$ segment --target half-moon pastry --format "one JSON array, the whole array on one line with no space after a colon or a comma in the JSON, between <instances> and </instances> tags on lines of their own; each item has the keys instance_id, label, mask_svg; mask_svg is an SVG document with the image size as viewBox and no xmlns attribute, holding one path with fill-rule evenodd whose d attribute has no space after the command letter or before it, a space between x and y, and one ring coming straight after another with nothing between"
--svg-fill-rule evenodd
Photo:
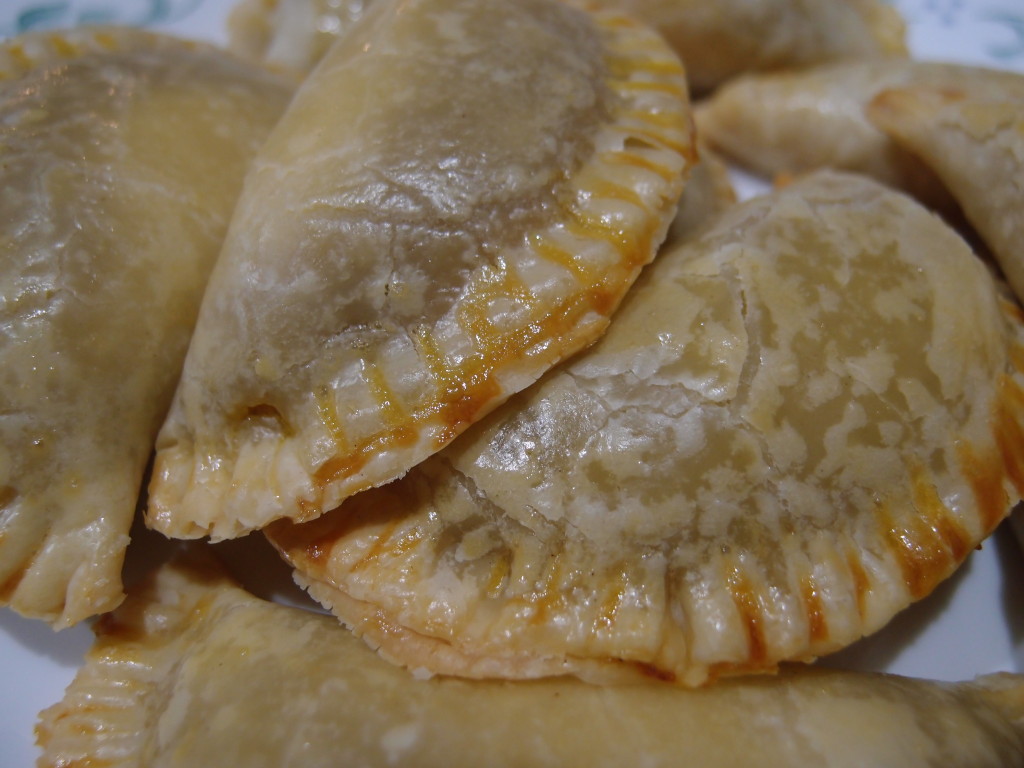
<instances>
[{"instance_id":1,"label":"half-moon pastry","mask_svg":"<svg viewBox=\"0 0 1024 768\"><path fill-rule=\"evenodd\" d=\"M833 60L868 59L906 54L905 25L897 10L885 3L873 0L717 0L597 0L598 5L619 7L653 25L684 58L692 90L696 93L706 93L731 78L745 72L805 67Z\"/></svg>"},{"instance_id":2,"label":"half-moon pastry","mask_svg":"<svg viewBox=\"0 0 1024 768\"><path fill-rule=\"evenodd\" d=\"M776 677L727 681L702 690L684 690L656 682L601 688L569 678L514 683L434 678L418 679L380 659L328 617L264 602L209 573L167 567L117 611L98 622L98 639L62 702L44 711L36 731L44 753L39 766L95 765L155 768L223 766L407 766L455 768L462 766L678 766L682 763L710 768L755 764L759 766L837 768L871 765L880 768L1010 768L1024 765L1024 677L1010 674L989 675L968 683L942 683L891 676L814 669L789 670Z\"/></svg>"},{"instance_id":3,"label":"half-moon pastry","mask_svg":"<svg viewBox=\"0 0 1024 768\"><path fill-rule=\"evenodd\" d=\"M745 76L725 85L696 110L701 137L731 159L762 175L797 174L821 168L856 171L903 190L939 210L955 209L944 186L922 162L892 141L869 121L864 110L874 96L887 88L916 84L952 85L970 90L991 82L1020 85L1020 76L1011 73L961 65L887 58L875 61L844 62L789 72Z\"/></svg>"},{"instance_id":4,"label":"half-moon pastry","mask_svg":"<svg viewBox=\"0 0 1024 768\"><path fill-rule=\"evenodd\" d=\"M570 0L576 4L622 10L655 27L685 61L691 87L700 94L743 72L807 66L837 59L857 59L906 54L904 22L896 10L880 0L636 0ZM367 9L373 0L241 0L228 20L231 48L244 56L297 76L311 70L337 38L346 33Z\"/></svg>"},{"instance_id":5,"label":"half-moon pastry","mask_svg":"<svg viewBox=\"0 0 1024 768\"><path fill-rule=\"evenodd\" d=\"M960 204L966 217L977 230L999 264L1018 298L1024 297L1024 75L1008 72L970 80L908 85L883 91L869 104L868 113L872 121L907 150L925 162L941 179Z\"/></svg>"},{"instance_id":6,"label":"half-moon pastry","mask_svg":"<svg viewBox=\"0 0 1024 768\"><path fill-rule=\"evenodd\" d=\"M0 46L0 221L0 413L0 601L29 616L43 617L59 628L113 607L122 599L120 570L146 463L175 387L207 275L218 252L248 163L284 108L290 91L280 80L217 49L128 29L97 28L14 38Z\"/></svg>"},{"instance_id":7,"label":"half-moon pastry","mask_svg":"<svg viewBox=\"0 0 1024 768\"><path fill-rule=\"evenodd\" d=\"M175 537L233 537L280 518L311 519L355 492L390 481L450 441L470 424L598 336L629 286L664 238L694 154L682 65L654 32L614 13L587 14L554 0L384 0L377 2L304 83L252 167L203 304L174 405L159 439L148 520L156 529Z\"/></svg>"},{"instance_id":8,"label":"half-moon pastry","mask_svg":"<svg viewBox=\"0 0 1024 768\"><path fill-rule=\"evenodd\" d=\"M476 677L525 678L567 673L598 681L641 673L695 686L722 675L774 670L780 661L810 659L838 649L877 629L951 573L1007 514L1024 490L1024 330L1019 309L1002 295L989 271L949 227L909 198L858 175L821 172L778 191L728 208L710 228L663 254L641 276L604 336L583 354L560 367L398 482L351 498L338 510L306 525L278 524L266 530L312 595L389 659L428 672Z\"/></svg>"}]
</instances>

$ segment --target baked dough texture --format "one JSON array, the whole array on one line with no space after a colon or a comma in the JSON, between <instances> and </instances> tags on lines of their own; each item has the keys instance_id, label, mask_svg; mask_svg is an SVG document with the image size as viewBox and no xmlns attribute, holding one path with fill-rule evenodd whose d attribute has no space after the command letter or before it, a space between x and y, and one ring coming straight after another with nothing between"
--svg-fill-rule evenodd
<instances>
[{"instance_id":1,"label":"baked dough texture","mask_svg":"<svg viewBox=\"0 0 1024 768\"><path fill-rule=\"evenodd\" d=\"M977 230L999 264L1019 301L1024 295L1024 75L1016 73L991 73L972 79L954 79L940 83L911 84L881 91L867 108L870 119L903 147L925 162L942 180L960 204L967 218Z\"/></svg>"},{"instance_id":2,"label":"baked dough texture","mask_svg":"<svg viewBox=\"0 0 1024 768\"><path fill-rule=\"evenodd\" d=\"M36 731L44 753L39 766L101 765L113 768L336 766L492 767L549 766L698 766L716 768L756 764L768 768L891 768L1013 768L1024 764L1024 678L1004 673L956 684L814 669L788 670L776 677L727 681L706 689L685 690L655 682L600 688L569 678L514 683L437 678L420 680L378 658L330 618L259 600L210 573L177 566L166 568L97 626L98 639L62 702L44 711Z\"/></svg>"},{"instance_id":3,"label":"baked dough texture","mask_svg":"<svg viewBox=\"0 0 1024 768\"><path fill-rule=\"evenodd\" d=\"M600 335L621 298L665 236L695 153L683 71L677 58L653 32L616 13L587 14L553 0L391 0L376 3L305 82L253 165L207 292L172 410L159 439L147 521L169 536L231 538L280 518L311 519L356 492L392 480L445 444L512 394Z\"/></svg>"},{"instance_id":4,"label":"baked dough texture","mask_svg":"<svg viewBox=\"0 0 1024 768\"><path fill-rule=\"evenodd\" d=\"M516 678L572 673L596 682L644 674L694 686L723 675L772 670L784 660L806 660L839 649L882 625L949 575L1020 500L1024 475L1024 389L1021 313L957 234L914 201L863 177L822 171L775 193L736 205L694 238L659 256L636 283L604 337L398 482L352 498L337 511L305 525L276 525L266 531L311 593L389 659L427 673Z\"/></svg>"},{"instance_id":5,"label":"baked dough texture","mask_svg":"<svg viewBox=\"0 0 1024 768\"><path fill-rule=\"evenodd\" d=\"M700 95L706 93L743 72L801 68L834 60L867 59L906 55L905 23L894 7L878 0L698 0L596 0L599 6L618 7L653 25L684 58L692 90Z\"/></svg>"},{"instance_id":6,"label":"baked dough texture","mask_svg":"<svg viewBox=\"0 0 1024 768\"><path fill-rule=\"evenodd\" d=\"M875 96L886 89L922 85L955 87L969 91L979 88L1013 88L1024 96L1024 78L1017 74L958 64L897 59L846 61L787 72L743 76L725 85L695 111L700 136L713 147L746 168L767 177L802 173L821 168L857 171L911 194L928 206L948 213L957 209L941 181L927 165L890 138L867 118L866 108Z\"/></svg>"},{"instance_id":7,"label":"baked dough texture","mask_svg":"<svg viewBox=\"0 0 1024 768\"><path fill-rule=\"evenodd\" d=\"M622 10L655 27L685 60L691 87L700 94L743 72L805 67L827 61L906 55L905 24L895 8L876 0L639 0L571 0L576 4ZM243 0L234 9L229 22L230 46L241 55L297 77L311 70L337 38L346 34L368 8L372 0Z\"/></svg>"},{"instance_id":8,"label":"baked dough texture","mask_svg":"<svg viewBox=\"0 0 1024 768\"><path fill-rule=\"evenodd\" d=\"M0 603L63 627L114 607L122 597L120 570L146 463L175 386L207 276L219 249L248 163L286 105L291 89L264 71L213 48L133 30L103 27L15 38L0 45L0 222Z\"/></svg>"}]
</instances>

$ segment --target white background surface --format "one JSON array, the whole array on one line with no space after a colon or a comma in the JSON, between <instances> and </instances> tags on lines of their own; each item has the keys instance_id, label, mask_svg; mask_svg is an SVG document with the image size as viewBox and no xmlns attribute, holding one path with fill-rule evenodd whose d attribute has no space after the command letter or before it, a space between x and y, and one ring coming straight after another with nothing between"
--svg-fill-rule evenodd
<instances>
[{"instance_id":1,"label":"white background surface","mask_svg":"<svg viewBox=\"0 0 1024 768\"><path fill-rule=\"evenodd\" d=\"M1009 526L1004 526L951 578L927 598L895 618L886 629L825 661L833 665L949 680L964 679L992 671L1024 671L1024 555ZM19 768L33 765L37 752L32 739L37 712L61 699L92 639L87 625L56 633L40 622L27 620L0 608L0 768ZM1024 71L1024 0L902 0L896 3L909 22L911 47L918 57L965 61ZM163 30L207 40L223 41L224 20L232 0L33 0L0 0L0 36L12 34L28 25L65 26L89 19L150 23ZM303 604L304 596L291 585L287 569L258 537L220 546L222 553L247 585L260 596ZM137 530L130 552L129 572L150 566L165 550L164 542L154 535Z\"/></svg>"}]
</instances>

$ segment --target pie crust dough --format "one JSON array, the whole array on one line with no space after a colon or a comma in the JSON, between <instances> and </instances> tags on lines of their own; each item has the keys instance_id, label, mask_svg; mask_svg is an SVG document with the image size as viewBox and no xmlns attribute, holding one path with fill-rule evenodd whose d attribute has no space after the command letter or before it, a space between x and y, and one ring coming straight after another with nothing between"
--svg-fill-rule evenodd
<instances>
[{"instance_id":1,"label":"pie crust dough","mask_svg":"<svg viewBox=\"0 0 1024 768\"><path fill-rule=\"evenodd\" d=\"M387 0L377 2L306 80L252 167L203 304L174 405L160 435L147 519L151 526L174 537L235 537L279 518L310 520L354 493L399 477L514 393L599 336L625 292L663 240L695 154L682 65L655 33L616 13L587 14L552 0Z\"/></svg>"},{"instance_id":2,"label":"pie crust dough","mask_svg":"<svg viewBox=\"0 0 1024 768\"><path fill-rule=\"evenodd\" d=\"M836 650L877 629L952 572L1020 499L1024 477L1024 388L1021 311L1004 296L986 267L948 226L909 198L858 175L821 172L770 195L736 205L694 238L659 256L631 291L605 336L397 483L351 498L337 511L305 525L278 524L267 531L310 593L388 658L436 674L520 678L572 673L597 682L640 674L694 686L726 674L774 670L781 660L806 660Z\"/></svg>"},{"instance_id":3,"label":"pie crust dough","mask_svg":"<svg viewBox=\"0 0 1024 768\"><path fill-rule=\"evenodd\" d=\"M976 76L953 77L943 82L910 84L880 92L868 106L869 118L903 147L926 163L947 186L998 262L1019 300L1024 296L1024 74L967 69Z\"/></svg>"},{"instance_id":4,"label":"pie crust dough","mask_svg":"<svg viewBox=\"0 0 1024 768\"><path fill-rule=\"evenodd\" d=\"M122 598L120 570L145 467L175 386L207 276L218 252L248 163L284 108L292 89L273 75L210 47L129 29L99 28L21 36L0 44L0 256L0 603L62 627L114 607Z\"/></svg>"},{"instance_id":5,"label":"pie crust dough","mask_svg":"<svg viewBox=\"0 0 1024 768\"><path fill-rule=\"evenodd\" d=\"M726 681L705 690L685 690L654 682L601 689L570 678L513 683L436 678L422 681L378 658L330 618L259 600L210 573L176 566L164 569L114 614L99 621L97 642L62 701L42 713L37 733L44 752L39 766L102 765L111 768L200 768L230 765L257 768L403 765L427 768L554 766L599 768L632 765L666 768L684 763L710 768L752 764L793 768L850 768L867 765L906 768L1005 768L1020 765L1024 754L1024 678L1006 673L955 684L815 669L788 670L776 677Z\"/></svg>"}]
</instances>

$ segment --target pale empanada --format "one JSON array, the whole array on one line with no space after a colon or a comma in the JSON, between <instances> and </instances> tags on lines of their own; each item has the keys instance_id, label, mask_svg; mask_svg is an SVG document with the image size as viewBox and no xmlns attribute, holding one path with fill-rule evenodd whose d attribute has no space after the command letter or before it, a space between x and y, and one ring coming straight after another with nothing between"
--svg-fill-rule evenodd
<instances>
[{"instance_id":1,"label":"pale empanada","mask_svg":"<svg viewBox=\"0 0 1024 768\"><path fill-rule=\"evenodd\" d=\"M648 0L570 0L576 4L623 10L655 27L684 59L691 85L698 92L706 92L727 79L746 71L800 67L837 59L864 58L906 54L904 22L897 11L880 0ZM229 26L231 46L242 55L296 75L309 71L338 37L346 33L362 15L372 0L242 0L232 13Z\"/></svg>"},{"instance_id":2,"label":"pale empanada","mask_svg":"<svg viewBox=\"0 0 1024 768\"><path fill-rule=\"evenodd\" d=\"M115 606L122 597L120 570L144 469L175 386L208 272L217 254L248 163L286 104L290 89L266 73L212 48L127 29L100 28L14 38L0 46L0 191L2 312L0 323L0 599L25 615L42 617L61 627Z\"/></svg>"},{"instance_id":3,"label":"pale empanada","mask_svg":"<svg viewBox=\"0 0 1024 768\"><path fill-rule=\"evenodd\" d=\"M586 14L554 0L383 0L375 4L304 84L253 165L204 301L174 406L159 439L148 521L167 535L231 537L281 518L311 519L353 493L402 475L491 409L603 332L611 312L664 237L694 155L682 66L656 34L615 13Z\"/></svg>"},{"instance_id":4,"label":"pale empanada","mask_svg":"<svg viewBox=\"0 0 1024 768\"><path fill-rule=\"evenodd\" d=\"M1004 272L1018 299L1024 298L1024 75L1007 72L966 80L910 85L881 92L867 108L871 120L906 149L925 162L942 180L961 206L966 217L977 230Z\"/></svg>"},{"instance_id":5,"label":"pale empanada","mask_svg":"<svg viewBox=\"0 0 1024 768\"><path fill-rule=\"evenodd\" d=\"M701 138L744 167L769 177L781 174L797 174L824 167L861 172L892 186L909 192L931 207L947 211L955 208L940 180L919 160L895 144L869 121L864 110L873 97L884 89L912 84L952 85L970 89L994 82L1021 88L1019 75L963 65L893 59L875 61L838 63L792 72L744 76L722 88L696 111Z\"/></svg>"},{"instance_id":6,"label":"pale empanada","mask_svg":"<svg viewBox=\"0 0 1024 768\"><path fill-rule=\"evenodd\" d=\"M822 172L770 195L735 205L698 236L659 256L633 288L604 337L398 482L350 499L339 510L305 525L276 525L267 531L312 594L389 658L416 669L476 677L531 677L571 672L596 681L640 672L691 684L831 652L880 627L949 574L1006 515L1024 488L1024 386L1021 312L1002 297L990 273L951 229L909 198L858 175Z\"/></svg>"},{"instance_id":7,"label":"pale empanada","mask_svg":"<svg viewBox=\"0 0 1024 768\"><path fill-rule=\"evenodd\" d=\"M692 90L703 93L744 72L804 67L832 60L874 58L906 54L905 25L899 13L891 6L877 0L678 0L597 0L598 5L619 7L655 26L684 59Z\"/></svg>"},{"instance_id":8,"label":"pale empanada","mask_svg":"<svg viewBox=\"0 0 1024 768\"><path fill-rule=\"evenodd\" d=\"M44 753L39 766L99 765L124 768L334 766L506 767L539 766L741 766L836 768L862 766L877 768L1011 768L1024 765L1024 677L1004 673L957 684L814 669L787 670L777 677L727 681L703 690L685 690L655 682L601 689L569 678L515 683L416 678L378 658L330 618L264 602L208 573L176 567L166 569L98 625L98 640L62 701L42 713L37 732Z\"/></svg>"}]
</instances>

